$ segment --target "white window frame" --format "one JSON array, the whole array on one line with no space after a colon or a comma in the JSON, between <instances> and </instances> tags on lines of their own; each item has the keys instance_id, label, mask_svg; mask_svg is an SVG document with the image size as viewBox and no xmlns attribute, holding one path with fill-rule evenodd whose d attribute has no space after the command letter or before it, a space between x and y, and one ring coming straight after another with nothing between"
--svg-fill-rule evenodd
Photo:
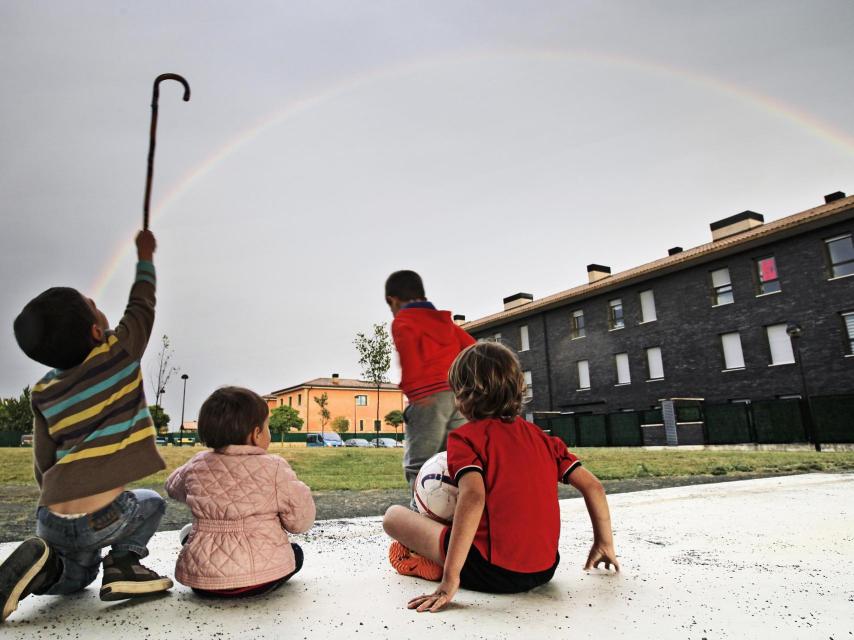
<instances>
[{"instance_id":1,"label":"white window frame","mask_svg":"<svg viewBox=\"0 0 854 640\"><path fill-rule=\"evenodd\" d=\"M572 311L570 331L572 341L586 337L586 327L584 323L584 312L580 309ZM576 318L581 318L581 327L577 326Z\"/></svg>"},{"instance_id":2,"label":"white window frame","mask_svg":"<svg viewBox=\"0 0 854 640\"><path fill-rule=\"evenodd\" d=\"M655 302L654 293L652 289L640 291L639 296L641 308L642 323L649 323L657 320L657 312Z\"/></svg>"},{"instance_id":3,"label":"white window frame","mask_svg":"<svg viewBox=\"0 0 854 640\"><path fill-rule=\"evenodd\" d=\"M360 395L356 395L356 399L355 402L356 406L368 406L368 396L365 394L358 394ZM365 399L362 403L361 399Z\"/></svg>"},{"instance_id":4,"label":"white window frame","mask_svg":"<svg viewBox=\"0 0 854 640\"><path fill-rule=\"evenodd\" d=\"M744 370L746 367L743 354L743 348L739 331L720 334L721 347L724 366L723 371L733 371Z\"/></svg>"},{"instance_id":5,"label":"white window frame","mask_svg":"<svg viewBox=\"0 0 854 640\"><path fill-rule=\"evenodd\" d=\"M647 360L648 381L663 380L665 376L661 348L658 346L654 347L650 347L645 349ZM656 373L660 373L660 375L655 375Z\"/></svg>"},{"instance_id":6,"label":"white window frame","mask_svg":"<svg viewBox=\"0 0 854 640\"><path fill-rule=\"evenodd\" d=\"M621 298L616 298L608 301L608 321L609 331L613 331L620 330L625 328L625 314ZM617 324L616 315L614 311L618 306L620 310L620 318L619 320L620 324Z\"/></svg>"},{"instance_id":7,"label":"white window frame","mask_svg":"<svg viewBox=\"0 0 854 640\"><path fill-rule=\"evenodd\" d=\"M833 280L837 279L850 277L854 276L854 273L850 273L838 275L834 275L834 269L837 265L847 265L851 263L851 260L838 263L834 263L830 250L830 243L839 241L848 238L854 245L854 236L849 233L825 239L825 249L829 266L829 280Z\"/></svg>"},{"instance_id":8,"label":"white window frame","mask_svg":"<svg viewBox=\"0 0 854 640\"><path fill-rule=\"evenodd\" d=\"M769 350L770 360L769 366L777 366L791 364L795 364L795 357L791 339L787 332L787 324L781 324L769 325L765 327Z\"/></svg>"},{"instance_id":9,"label":"white window frame","mask_svg":"<svg viewBox=\"0 0 854 640\"><path fill-rule=\"evenodd\" d=\"M530 350L530 346L528 325L522 325L520 328L520 351L524 352Z\"/></svg>"},{"instance_id":10,"label":"white window frame","mask_svg":"<svg viewBox=\"0 0 854 640\"><path fill-rule=\"evenodd\" d=\"M619 386L631 384L631 375L629 357L627 352L624 352L615 354L615 364L617 375L617 382L615 386Z\"/></svg>"},{"instance_id":11,"label":"white window frame","mask_svg":"<svg viewBox=\"0 0 854 640\"><path fill-rule=\"evenodd\" d=\"M847 348L845 355L847 357L854 357L854 311L844 312L840 313L843 324L843 330L845 333Z\"/></svg>"},{"instance_id":12,"label":"white window frame","mask_svg":"<svg viewBox=\"0 0 854 640\"><path fill-rule=\"evenodd\" d=\"M591 386L589 364L589 360L580 360L576 362L576 370L578 378L578 390L589 390ZM584 383L586 379L586 387Z\"/></svg>"},{"instance_id":13,"label":"white window frame","mask_svg":"<svg viewBox=\"0 0 854 640\"><path fill-rule=\"evenodd\" d=\"M734 303L734 293L732 285L731 277L728 266L710 271L710 278L712 290L712 307L723 306ZM733 299L728 301L720 302L720 296L727 294ZM725 277L722 275L725 271Z\"/></svg>"},{"instance_id":14,"label":"white window frame","mask_svg":"<svg viewBox=\"0 0 854 640\"><path fill-rule=\"evenodd\" d=\"M532 372L529 370L525 370L523 374L526 386L524 394L524 398L527 402L533 398L533 391Z\"/></svg>"}]
</instances>

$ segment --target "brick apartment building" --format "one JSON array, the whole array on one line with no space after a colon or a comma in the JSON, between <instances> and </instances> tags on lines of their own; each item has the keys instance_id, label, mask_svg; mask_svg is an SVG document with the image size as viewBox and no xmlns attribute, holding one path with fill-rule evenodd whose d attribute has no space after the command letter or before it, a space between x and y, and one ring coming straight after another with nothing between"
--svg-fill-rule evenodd
<instances>
[{"instance_id":1,"label":"brick apartment building","mask_svg":"<svg viewBox=\"0 0 854 640\"><path fill-rule=\"evenodd\" d=\"M655 408L665 398L699 398L715 403L764 400L803 396L804 384L797 361L799 351L808 395L854 393L854 199L840 192L826 196L824 205L767 223L760 214L747 211L711 224L712 242L691 249L671 248L666 257L614 275L607 266L588 265L588 283L536 300L523 292L504 298L504 311L469 322L459 315L455 318L477 339L498 339L518 352L529 386L528 413L596 414Z\"/></svg>"}]
</instances>

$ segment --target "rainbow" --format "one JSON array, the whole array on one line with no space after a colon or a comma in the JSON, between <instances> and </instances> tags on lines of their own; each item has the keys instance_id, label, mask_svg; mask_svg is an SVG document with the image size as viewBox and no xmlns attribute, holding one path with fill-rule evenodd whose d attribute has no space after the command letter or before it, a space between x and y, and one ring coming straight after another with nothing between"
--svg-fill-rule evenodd
<instances>
[{"instance_id":1,"label":"rainbow","mask_svg":"<svg viewBox=\"0 0 854 640\"><path fill-rule=\"evenodd\" d=\"M509 59L575 61L602 64L649 74L659 75L723 95L788 122L837 147L854 156L854 136L819 119L809 113L746 87L704 74L656 61L590 50L558 50L504 49L457 53L430 57L379 68L340 81L316 93L295 99L243 130L179 179L158 202L151 215L152 222L161 217L187 192L204 179L209 172L236 151L269 130L316 107L360 88L452 64ZM92 284L92 295L98 298L133 248L133 242L122 241Z\"/></svg>"}]
</instances>

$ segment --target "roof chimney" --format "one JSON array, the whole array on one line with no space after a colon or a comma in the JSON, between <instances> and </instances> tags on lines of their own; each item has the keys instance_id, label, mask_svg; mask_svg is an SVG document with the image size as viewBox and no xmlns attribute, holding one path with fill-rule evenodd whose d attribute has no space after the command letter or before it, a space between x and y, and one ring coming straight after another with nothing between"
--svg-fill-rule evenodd
<instances>
[{"instance_id":1,"label":"roof chimney","mask_svg":"<svg viewBox=\"0 0 854 640\"><path fill-rule=\"evenodd\" d=\"M675 255L682 252L683 248L679 246L678 246L668 249L668 255L670 256Z\"/></svg>"},{"instance_id":2,"label":"roof chimney","mask_svg":"<svg viewBox=\"0 0 854 640\"><path fill-rule=\"evenodd\" d=\"M610 276L611 274L611 267L595 264L588 264L587 269L589 282L590 284Z\"/></svg>"},{"instance_id":3,"label":"roof chimney","mask_svg":"<svg viewBox=\"0 0 854 640\"><path fill-rule=\"evenodd\" d=\"M758 213L748 210L710 224L713 242L740 233L744 232L764 224L764 216Z\"/></svg>"},{"instance_id":4,"label":"roof chimney","mask_svg":"<svg viewBox=\"0 0 854 640\"><path fill-rule=\"evenodd\" d=\"M455 324L459 326L465 323L466 319L465 315L460 314L456 314L454 315L453 316L453 320Z\"/></svg>"},{"instance_id":5,"label":"roof chimney","mask_svg":"<svg viewBox=\"0 0 854 640\"><path fill-rule=\"evenodd\" d=\"M332 383L337 385L338 383L339 385L339 374L337 373L332 373Z\"/></svg>"},{"instance_id":6,"label":"roof chimney","mask_svg":"<svg viewBox=\"0 0 854 640\"><path fill-rule=\"evenodd\" d=\"M825 203L828 204L837 200L844 199L846 196L845 192L838 191L824 196Z\"/></svg>"},{"instance_id":7,"label":"roof chimney","mask_svg":"<svg viewBox=\"0 0 854 640\"><path fill-rule=\"evenodd\" d=\"M515 308L531 303L533 299L532 294L522 292L503 298L504 311L508 311Z\"/></svg>"}]
</instances>

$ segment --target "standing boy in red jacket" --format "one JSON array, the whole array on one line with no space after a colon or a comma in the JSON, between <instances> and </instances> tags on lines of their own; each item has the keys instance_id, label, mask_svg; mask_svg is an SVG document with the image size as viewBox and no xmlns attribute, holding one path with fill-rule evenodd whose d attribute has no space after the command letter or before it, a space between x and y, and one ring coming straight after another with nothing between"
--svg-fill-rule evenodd
<instances>
[{"instance_id":1,"label":"standing boy in red jacket","mask_svg":"<svg viewBox=\"0 0 854 640\"><path fill-rule=\"evenodd\" d=\"M391 328L392 337L399 355L402 372L400 386L410 402L404 413L407 446L404 455L404 472L412 492L416 477L422 465L435 454L446 449L448 433L467 422L457 409L448 382L449 367L461 350L475 342L473 338L453 322L450 312L438 310L427 300L421 278L415 271L402 270L391 273L385 284L386 300L394 317Z\"/></svg>"}]
</instances>

